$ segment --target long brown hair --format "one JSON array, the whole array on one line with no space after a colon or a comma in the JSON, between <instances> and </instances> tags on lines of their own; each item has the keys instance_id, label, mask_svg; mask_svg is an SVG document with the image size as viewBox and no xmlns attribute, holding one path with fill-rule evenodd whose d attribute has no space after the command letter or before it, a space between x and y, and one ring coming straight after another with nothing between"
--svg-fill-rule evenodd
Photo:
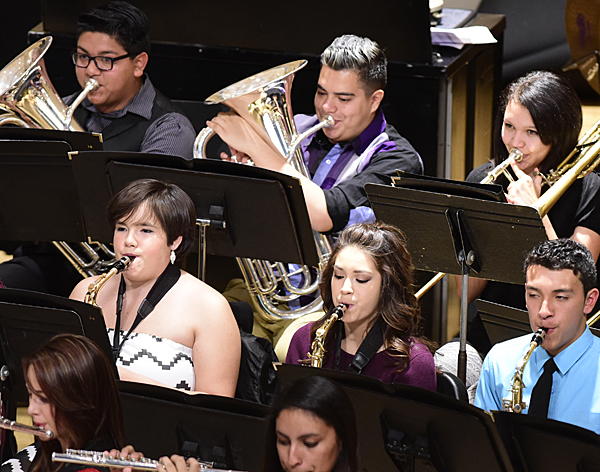
<instances>
[{"instance_id":1,"label":"long brown hair","mask_svg":"<svg viewBox=\"0 0 600 472\"><path fill-rule=\"evenodd\" d=\"M123 448L125 443L121 404L113 370L107 358L93 341L82 336L70 334L62 334L56 336L34 353L23 358L22 362L25 378L31 367L42 391L35 392L27 379L27 386L30 391L46 398L54 408L54 419L58 435L63 438L69 448L80 449L93 439L104 438L114 442L114 447ZM52 452L62 452L61 445L57 439L42 442L40 460L36 462L32 472L57 470L61 465L51 463Z\"/></svg>"},{"instance_id":2,"label":"long brown hair","mask_svg":"<svg viewBox=\"0 0 600 472\"><path fill-rule=\"evenodd\" d=\"M414 292L414 269L411 256L407 249L404 234L396 227L380 222L369 224L358 224L347 227L340 235L322 275L320 290L326 314L333 306L331 285L336 259L341 250L351 246L362 250L372 258L382 279L377 314L371 322L370 329L380 317L387 326L384 339L384 348L391 355L398 358L398 370L402 371L408 366L411 342L416 339L432 349L432 344L418 335L420 316L420 310ZM311 340L314 339L316 330L326 321L327 314L311 326Z\"/></svg>"}]
</instances>

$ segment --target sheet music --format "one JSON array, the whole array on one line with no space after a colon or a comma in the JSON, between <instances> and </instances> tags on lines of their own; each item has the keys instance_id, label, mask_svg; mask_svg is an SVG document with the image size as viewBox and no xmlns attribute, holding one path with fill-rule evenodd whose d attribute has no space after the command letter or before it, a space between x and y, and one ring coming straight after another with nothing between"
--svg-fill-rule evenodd
<instances>
[{"instance_id":1,"label":"sheet music","mask_svg":"<svg viewBox=\"0 0 600 472\"><path fill-rule=\"evenodd\" d=\"M462 28L448 29L436 27L431 28L432 44L435 45L448 46L460 49L466 44L485 44L496 43L497 41L486 26L471 26Z\"/></svg>"}]
</instances>

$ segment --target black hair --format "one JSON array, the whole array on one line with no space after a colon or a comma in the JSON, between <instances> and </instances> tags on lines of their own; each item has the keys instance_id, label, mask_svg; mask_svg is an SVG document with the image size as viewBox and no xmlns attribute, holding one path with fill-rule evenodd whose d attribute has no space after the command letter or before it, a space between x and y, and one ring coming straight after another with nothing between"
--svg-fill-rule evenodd
<instances>
[{"instance_id":1,"label":"black hair","mask_svg":"<svg viewBox=\"0 0 600 472\"><path fill-rule=\"evenodd\" d=\"M541 266L551 270L559 270L570 269L582 282L585 294L597 286L597 272L594 260L588 248L582 244L571 239L565 238L542 242L537 246L528 254L524 264L524 271L527 275L527 269L532 266Z\"/></svg>"},{"instance_id":2,"label":"black hair","mask_svg":"<svg viewBox=\"0 0 600 472\"><path fill-rule=\"evenodd\" d=\"M553 73L545 71L533 71L511 83L503 92L495 122L493 139L494 143L494 161L497 166L509 156L501 137L505 111L511 101L518 103L527 109L530 113L539 136L542 143L551 146L548 154L539 167L542 173L547 173L558 166L576 145L582 125L582 114L581 105L575 91L565 80Z\"/></svg>"},{"instance_id":3,"label":"black hair","mask_svg":"<svg viewBox=\"0 0 600 472\"><path fill-rule=\"evenodd\" d=\"M343 70L352 70L357 72L359 80L368 96L372 95L378 89L384 90L387 83L387 59L384 52L377 43L368 38L361 37L353 35L344 35L335 39L324 51L321 55L321 64L326 66L336 71Z\"/></svg>"},{"instance_id":4,"label":"black hair","mask_svg":"<svg viewBox=\"0 0 600 472\"><path fill-rule=\"evenodd\" d=\"M143 52L149 54L150 50L149 25L148 18L145 13L136 7L124 1L115 1L100 6L80 15L78 22L78 36L85 32L95 32L104 33L113 38L125 49L127 53L134 57Z\"/></svg>"},{"instance_id":5,"label":"black hair","mask_svg":"<svg viewBox=\"0 0 600 472\"><path fill-rule=\"evenodd\" d=\"M341 444L341 449L337 460L331 472L357 472L358 468L357 443L357 429L354 409L349 398L342 388L332 381L318 376L309 376L297 380L290 384L276 397L269 420L269 428L267 438L266 454L263 471L268 472L283 471L278 455L276 445L276 421L282 411L290 409L296 409L309 412L322 420L328 425L334 428L338 439Z\"/></svg>"}]
</instances>

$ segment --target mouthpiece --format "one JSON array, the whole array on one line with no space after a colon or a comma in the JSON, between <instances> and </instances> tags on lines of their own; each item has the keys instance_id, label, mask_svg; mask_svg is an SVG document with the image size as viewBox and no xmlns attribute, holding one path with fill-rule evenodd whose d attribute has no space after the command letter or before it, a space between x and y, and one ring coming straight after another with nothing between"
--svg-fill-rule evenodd
<instances>
[{"instance_id":1,"label":"mouthpiece","mask_svg":"<svg viewBox=\"0 0 600 472\"><path fill-rule=\"evenodd\" d=\"M342 318L346 311L348 307L347 305L342 303L332 309L331 314L336 314L338 318L338 320Z\"/></svg>"},{"instance_id":2,"label":"mouthpiece","mask_svg":"<svg viewBox=\"0 0 600 472\"><path fill-rule=\"evenodd\" d=\"M334 126L335 122L333 118L329 115L325 115L322 121L325 122L323 126L325 128L330 128Z\"/></svg>"},{"instance_id":3,"label":"mouthpiece","mask_svg":"<svg viewBox=\"0 0 600 472\"><path fill-rule=\"evenodd\" d=\"M536 346L538 346L542 344L544 340L545 336L548 330L544 328L540 328L535 332L533 336L530 344L535 342Z\"/></svg>"},{"instance_id":4,"label":"mouthpiece","mask_svg":"<svg viewBox=\"0 0 600 472\"><path fill-rule=\"evenodd\" d=\"M513 148L510 150L509 157L507 158L511 159L512 157L513 162L519 162L521 161L523 157L523 153L519 150L515 148Z\"/></svg>"},{"instance_id":5,"label":"mouthpiece","mask_svg":"<svg viewBox=\"0 0 600 472\"><path fill-rule=\"evenodd\" d=\"M115 263L112 267L111 270L116 268L117 273L121 272L127 268L129 264L133 261L134 257L124 256L116 262Z\"/></svg>"}]
</instances>

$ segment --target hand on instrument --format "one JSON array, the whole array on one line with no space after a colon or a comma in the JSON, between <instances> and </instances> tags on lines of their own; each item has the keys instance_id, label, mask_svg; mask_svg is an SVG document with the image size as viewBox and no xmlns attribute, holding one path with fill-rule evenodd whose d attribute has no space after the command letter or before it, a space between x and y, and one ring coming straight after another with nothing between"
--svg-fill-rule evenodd
<instances>
[{"instance_id":1,"label":"hand on instrument","mask_svg":"<svg viewBox=\"0 0 600 472\"><path fill-rule=\"evenodd\" d=\"M159 472L200 472L200 465L198 461L194 458L190 458L186 461L182 456L178 455L172 455L170 458L165 456L160 459L161 465L156 466Z\"/></svg>"},{"instance_id":2,"label":"hand on instrument","mask_svg":"<svg viewBox=\"0 0 600 472\"><path fill-rule=\"evenodd\" d=\"M234 154L239 156L244 155L254 156L253 151L257 151L262 146L267 145L264 141L251 127L246 121L234 112L222 112L210 120L205 124L218 134L225 143L227 143Z\"/></svg>"},{"instance_id":3,"label":"hand on instrument","mask_svg":"<svg viewBox=\"0 0 600 472\"><path fill-rule=\"evenodd\" d=\"M515 164L511 162L511 166L518 180L515 181L509 184L508 188L508 192L506 196L508 202L510 203L522 205L534 205L537 201L541 193L542 179L538 169L535 169L533 177L524 172Z\"/></svg>"},{"instance_id":4,"label":"hand on instrument","mask_svg":"<svg viewBox=\"0 0 600 472\"><path fill-rule=\"evenodd\" d=\"M112 449L111 451L104 451L105 456L107 455L112 458L131 458L137 460L144 457L143 453L135 451L134 447L131 445L127 445L120 451L116 449ZM127 467L125 468L110 468L111 472L132 472L132 467Z\"/></svg>"},{"instance_id":5,"label":"hand on instrument","mask_svg":"<svg viewBox=\"0 0 600 472\"><path fill-rule=\"evenodd\" d=\"M231 156L224 152L222 152L220 156L222 160L226 161L231 162L246 164L253 163L250 157L242 152L238 151L235 149L230 147Z\"/></svg>"}]
</instances>

